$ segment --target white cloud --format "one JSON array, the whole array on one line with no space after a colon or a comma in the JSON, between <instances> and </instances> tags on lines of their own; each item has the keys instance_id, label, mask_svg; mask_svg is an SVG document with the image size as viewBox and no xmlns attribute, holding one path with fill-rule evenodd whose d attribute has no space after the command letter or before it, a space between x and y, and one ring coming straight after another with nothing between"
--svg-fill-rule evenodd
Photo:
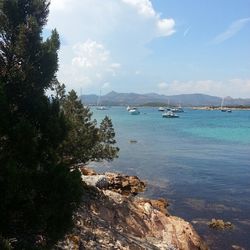
<instances>
[{"instance_id":1,"label":"white cloud","mask_svg":"<svg viewBox=\"0 0 250 250\"><path fill-rule=\"evenodd\" d=\"M77 90L82 87L86 89L91 86L95 86L97 88L106 87L108 86L107 82L103 83L108 78L115 77L117 72L120 70L121 66L119 63L113 62L110 51L106 49L104 45L95 41L89 39L82 43L78 43L74 45L69 48L68 46L64 47L61 53L65 54L69 53L68 58L72 60L62 65L58 75L59 80L65 83L68 88L73 88Z\"/></svg>"},{"instance_id":2,"label":"white cloud","mask_svg":"<svg viewBox=\"0 0 250 250\"><path fill-rule=\"evenodd\" d=\"M129 41L136 34L137 34L136 38L142 37L144 44L160 36L168 36L174 34L175 22L173 18L161 18L160 14L156 12L150 0L107 0L103 1L97 0L51 0L51 12L49 18L48 27L52 28L56 27L69 43L73 42L74 43L90 38L94 40L99 40L104 37L115 35L119 36L122 34ZM121 44L122 47L125 44Z\"/></svg>"},{"instance_id":3,"label":"white cloud","mask_svg":"<svg viewBox=\"0 0 250 250\"><path fill-rule=\"evenodd\" d=\"M107 0L103 1L97 0L51 0L50 13L48 23L48 28L52 28L56 27L58 30L60 35L71 45L89 39L100 41L104 35L108 35L114 31L117 26L116 21L119 17L121 9L121 7L116 0Z\"/></svg>"},{"instance_id":4,"label":"white cloud","mask_svg":"<svg viewBox=\"0 0 250 250\"><path fill-rule=\"evenodd\" d=\"M157 20L158 35L161 36L169 36L173 34L174 33L175 33L174 27L175 25L175 21L172 19L161 19Z\"/></svg>"},{"instance_id":5,"label":"white cloud","mask_svg":"<svg viewBox=\"0 0 250 250\"><path fill-rule=\"evenodd\" d=\"M160 14L156 12L150 0L66 0L51 0L50 13L47 28L50 29L56 27L63 41L59 56L59 66L58 79L65 83L68 88L79 88L79 86L91 89L91 86L102 86L103 82L108 81L112 83L115 77L125 72L136 71L137 67L142 63L149 54L148 43L158 37L162 37L169 36L174 33L175 22L173 19L161 18Z\"/></svg>"},{"instance_id":6,"label":"white cloud","mask_svg":"<svg viewBox=\"0 0 250 250\"><path fill-rule=\"evenodd\" d=\"M73 50L76 55L72 60L72 65L83 68L95 68L99 66L107 66L105 65L109 59L110 55L110 52L104 48L105 47L101 44L91 40L87 40L87 41L83 43L79 43L73 46ZM114 65L113 62L110 66Z\"/></svg>"},{"instance_id":7,"label":"white cloud","mask_svg":"<svg viewBox=\"0 0 250 250\"><path fill-rule=\"evenodd\" d=\"M165 82L160 82L158 85L158 87L159 89L164 91L165 90L168 88L168 84Z\"/></svg>"},{"instance_id":8,"label":"white cloud","mask_svg":"<svg viewBox=\"0 0 250 250\"><path fill-rule=\"evenodd\" d=\"M152 3L148 0L121 0L125 3L129 5L130 5L136 9L137 9L138 13L145 16L146 17L152 17L156 16L156 13L154 9L153 8Z\"/></svg>"},{"instance_id":9,"label":"white cloud","mask_svg":"<svg viewBox=\"0 0 250 250\"><path fill-rule=\"evenodd\" d=\"M123 0L121 1L129 5L137 10L138 14L143 16L146 18L151 19L151 21L155 23L156 33L155 31L156 36L167 36L171 35L175 32L174 28L175 24L175 22L172 18L168 19L164 19L160 18L160 14L156 13L150 0Z\"/></svg>"},{"instance_id":10,"label":"white cloud","mask_svg":"<svg viewBox=\"0 0 250 250\"><path fill-rule=\"evenodd\" d=\"M104 89L109 89L111 85L109 82L105 82L102 87Z\"/></svg>"},{"instance_id":11,"label":"white cloud","mask_svg":"<svg viewBox=\"0 0 250 250\"><path fill-rule=\"evenodd\" d=\"M168 83L162 82L156 85L159 90L158 92L162 94L172 95L179 94L186 94L201 93L211 95L222 96L220 97L227 96L231 96L236 98L239 97L250 98L250 79L232 79L225 81L206 80L190 81L180 81L176 80Z\"/></svg>"},{"instance_id":12,"label":"white cloud","mask_svg":"<svg viewBox=\"0 0 250 250\"><path fill-rule=\"evenodd\" d=\"M218 44L223 42L229 39L234 36L250 21L250 17L246 18L245 18L234 21L228 28L228 29L214 38L213 41L214 44Z\"/></svg>"},{"instance_id":13,"label":"white cloud","mask_svg":"<svg viewBox=\"0 0 250 250\"><path fill-rule=\"evenodd\" d=\"M64 10L68 8L66 7L71 5L70 4L71 0L52 0L50 5L50 9L52 10L56 9L54 10Z\"/></svg>"},{"instance_id":14,"label":"white cloud","mask_svg":"<svg viewBox=\"0 0 250 250\"><path fill-rule=\"evenodd\" d=\"M121 66L121 64L119 63L113 63L109 66L111 66L111 68L115 69L119 69Z\"/></svg>"}]
</instances>

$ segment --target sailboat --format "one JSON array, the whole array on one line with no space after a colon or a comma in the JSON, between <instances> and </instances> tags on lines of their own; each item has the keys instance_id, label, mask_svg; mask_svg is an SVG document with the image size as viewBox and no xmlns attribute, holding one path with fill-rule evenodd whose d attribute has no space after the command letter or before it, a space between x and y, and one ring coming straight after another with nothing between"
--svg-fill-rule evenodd
<instances>
[{"instance_id":1,"label":"sailboat","mask_svg":"<svg viewBox=\"0 0 250 250\"><path fill-rule=\"evenodd\" d=\"M101 91L100 89L100 94L97 101L97 108L95 109L100 110L107 110L109 109L105 106L101 106L100 103L101 105Z\"/></svg>"},{"instance_id":2,"label":"sailboat","mask_svg":"<svg viewBox=\"0 0 250 250\"><path fill-rule=\"evenodd\" d=\"M224 97L223 96L221 103L221 107L220 108L221 112L226 112L226 109L223 108L224 101Z\"/></svg>"},{"instance_id":3,"label":"sailboat","mask_svg":"<svg viewBox=\"0 0 250 250\"><path fill-rule=\"evenodd\" d=\"M169 98L168 100L168 106L166 108L167 111L171 111Z\"/></svg>"},{"instance_id":4,"label":"sailboat","mask_svg":"<svg viewBox=\"0 0 250 250\"><path fill-rule=\"evenodd\" d=\"M126 111L130 111L132 108L128 105L126 109L128 110Z\"/></svg>"},{"instance_id":5,"label":"sailboat","mask_svg":"<svg viewBox=\"0 0 250 250\"><path fill-rule=\"evenodd\" d=\"M226 112L230 113L233 111L231 109L223 108L224 102L224 98L223 96L221 103L221 107L220 108L221 112Z\"/></svg>"}]
</instances>

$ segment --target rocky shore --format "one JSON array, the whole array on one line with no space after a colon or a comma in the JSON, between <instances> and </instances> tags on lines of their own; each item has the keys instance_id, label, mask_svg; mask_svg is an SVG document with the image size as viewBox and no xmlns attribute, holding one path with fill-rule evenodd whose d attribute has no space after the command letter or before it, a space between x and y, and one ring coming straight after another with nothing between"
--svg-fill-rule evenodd
<instances>
[{"instance_id":1,"label":"rocky shore","mask_svg":"<svg viewBox=\"0 0 250 250\"><path fill-rule=\"evenodd\" d=\"M133 250L148 249L164 249L168 250L181 249L185 250L192 249L208 249L206 245L195 231L191 224L178 217L170 215L167 210L168 203L165 199L154 200L138 197L135 195L145 190L145 183L135 176L129 176L113 173L98 174L91 169L85 167L81 167L82 179L85 186L85 192L82 203L78 210L74 213L74 227L71 233L66 236L64 240L58 243L56 249L69 249L73 250L82 249L129 249Z\"/></svg>"}]
</instances>

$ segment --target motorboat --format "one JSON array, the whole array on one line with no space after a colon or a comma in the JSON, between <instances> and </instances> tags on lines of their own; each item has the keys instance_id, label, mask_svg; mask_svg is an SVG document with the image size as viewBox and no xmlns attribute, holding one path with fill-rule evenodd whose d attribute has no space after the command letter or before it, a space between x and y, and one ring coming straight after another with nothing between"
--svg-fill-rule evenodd
<instances>
[{"instance_id":1,"label":"motorboat","mask_svg":"<svg viewBox=\"0 0 250 250\"><path fill-rule=\"evenodd\" d=\"M163 118L179 118L179 116L175 113L171 111L167 111L169 112L164 112L162 115Z\"/></svg>"},{"instance_id":2,"label":"motorboat","mask_svg":"<svg viewBox=\"0 0 250 250\"><path fill-rule=\"evenodd\" d=\"M132 108L128 111L131 115L139 115L140 113L140 112L137 108L134 107Z\"/></svg>"},{"instance_id":3,"label":"motorboat","mask_svg":"<svg viewBox=\"0 0 250 250\"><path fill-rule=\"evenodd\" d=\"M99 106L95 109L100 110L108 110L108 108L104 106Z\"/></svg>"},{"instance_id":4,"label":"motorboat","mask_svg":"<svg viewBox=\"0 0 250 250\"><path fill-rule=\"evenodd\" d=\"M181 113L185 111L183 109L180 105L179 107L171 108L171 111L177 113Z\"/></svg>"},{"instance_id":5,"label":"motorboat","mask_svg":"<svg viewBox=\"0 0 250 250\"><path fill-rule=\"evenodd\" d=\"M163 112L164 110L165 112L165 108L163 107L159 107L158 110L159 111Z\"/></svg>"}]
</instances>

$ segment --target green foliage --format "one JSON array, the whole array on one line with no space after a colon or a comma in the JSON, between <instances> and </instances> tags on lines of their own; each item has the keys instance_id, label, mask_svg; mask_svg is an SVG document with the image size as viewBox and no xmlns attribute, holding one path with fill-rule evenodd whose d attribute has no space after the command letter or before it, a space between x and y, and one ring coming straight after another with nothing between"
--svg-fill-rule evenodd
<instances>
[{"instance_id":1,"label":"green foliage","mask_svg":"<svg viewBox=\"0 0 250 250\"><path fill-rule=\"evenodd\" d=\"M117 156L119 149L120 148L112 146L116 143L115 137L115 133L111 119L107 116L105 116L100 125L99 133L100 145L98 145L99 151L97 151L104 159L111 160L114 158L118 157L118 154Z\"/></svg>"},{"instance_id":2,"label":"green foliage","mask_svg":"<svg viewBox=\"0 0 250 250\"><path fill-rule=\"evenodd\" d=\"M37 248L36 237L43 236L45 248L60 238L70 228L72 213L81 196L82 190L79 172L75 171L71 172L68 166L61 159L58 149L67 135L68 129L65 117L59 106L59 98L55 97L50 100L45 94L46 90L52 87L58 66L58 50L60 45L59 36L56 30L52 31L51 37L44 41L42 39L42 28L46 24L49 4L46 0L4 0L0 14L0 200L0 234L5 238L17 238L16 249L33 249Z\"/></svg>"},{"instance_id":3,"label":"green foliage","mask_svg":"<svg viewBox=\"0 0 250 250\"><path fill-rule=\"evenodd\" d=\"M11 250L12 249L11 245L9 241L5 239L0 235L0 249L3 250Z\"/></svg>"},{"instance_id":4,"label":"green foliage","mask_svg":"<svg viewBox=\"0 0 250 250\"><path fill-rule=\"evenodd\" d=\"M53 30L50 38L43 42L42 37L42 27L46 24L49 4L46 0L3 0L0 12L0 222L1 248L8 248L8 242L3 239L16 238L15 249L37 249L48 248L65 234L71 225L73 211L79 202L82 194L82 186L79 170L70 171L69 165L77 163L104 159L111 160L117 156L118 148L113 146L116 142L114 138L115 134L111 120L106 116L98 128L90 110L82 105L74 91L66 95L64 85L60 85L55 76L58 66L58 50L60 45L58 31ZM52 88L56 91L56 95L50 99L45 95L45 91Z\"/></svg>"},{"instance_id":5,"label":"green foliage","mask_svg":"<svg viewBox=\"0 0 250 250\"><path fill-rule=\"evenodd\" d=\"M64 160L72 164L83 162L87 162L88 160L93 158L93 149L98 139L97 130L95 126L96 122L91 120L91 114L87 108L84 108L77 96L75 91L72 90L62 101L62 108L68 123L69 132L66 138L61 147L60 151L63 156Z\"/></svg>"},{"instance_id":6,"label":"green foliage","mask_svg":"<svg viewBox=\"0 0 250 250\"><path fill-rule=\"evenodd\" d=\"M70 91L66 96L64 95L63 86L59 87L57 87L63 95L61 99L62 110L67 118L69 130L68 136L67 136L60 149L61 155L63 155L63 159L71 164L84 163L95 160L95 161L104 159L111 160L117 156L119 149L113 146L116 142L114 139L115 134L111 120L106 116L102 122L99 129L95 120L92 120L92 114L88 107L84 107L74 90Z\"/></svg>"}]
</instances>

